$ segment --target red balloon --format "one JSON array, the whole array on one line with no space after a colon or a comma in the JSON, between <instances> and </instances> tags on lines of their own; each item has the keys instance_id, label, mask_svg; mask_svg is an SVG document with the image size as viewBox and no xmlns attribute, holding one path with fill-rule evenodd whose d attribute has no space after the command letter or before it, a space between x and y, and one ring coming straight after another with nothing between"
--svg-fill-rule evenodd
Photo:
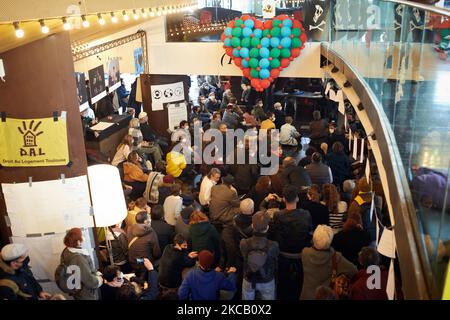
<instances>
[{"instance_id":1,"label":"red balloon","mask_svg":"<svg viewBox=\"0 0 450 320\"><path fill-rule=\"evenodd\" d=\"M266 20L268 21L264 21L263 26L264 24L264 29L272 29L272 20Z\"/></svg>"},{"instance_id":2,"label":"red balloon","mask_svg":"<svg viewBox=\"0 0 450 320\"><path fill-rule=\"evenodd\" d=\"M242 65L242 58L235 58L234 61L235 65L239 67L243 66Z\"/></svg>"},{"instance_id":3,"label":"red balloon","mask_svg":"<svg viewBox=\"0 0 450 320\"><path fill-rule=\"evenodd\" d=\"M254 19L254 28L257 29L263 29L264 25L262 21Z\"/></svg>"},{"instance_id":4,"label":"red balloon","mask_svg":"<svg viewBox=\"0 0 450 320\"><path fill-rule=\"evenodd\" d=\"M290 62L291 61L287 58L283 58L282 60L281 58L281 67L285 68L289 66Z\"/></svg>"},{"instance_id":5,"label":"red balloon","mask_svg":"<svg viewBox=\"0 0 450 320\"><path fill-rule=\"evenodd\" d=\"M257 88L261 87L261 81L260 79L252 78L251 81L252 88L253 86L255 89L259 89Z\"/></svg>"},{"instance_id":6,"label":"red balloon","mask_svg":"<svg viewBox=\"0 0 450 320\"><path fill-rule=\"evenodd\" d=\"M299 48L293 48L291 51L291 56L294 58L298 57L300 55L301 49Z\"/></svg>"},{"instance_id":7,"label":"red balloon","mask_svg":"<svg viewBox=\"0 0 450 320\"><path fill-rule=\"evenodd\" d=\"M244 68L243 70L242 68L243 75L248 78L250 78L250 68Z\"/></svg>"},{"instance_id":8,"label":"red balloon","mask_svg":"<svg viewBox=\"0 0 450 320\"><path fill-rule=\"evenodd\" d=\"M294 18L292 28L301 28L302 26L301 22L299 20L295 20Z\"/></svg>"},{"instance_id":9,"label":"red balloon","mask_svg":"<svg viewBox=\"0 0 450 320\"><path fill-rule=\"evenodd\" d=\"M270 75L272 78L276 78L279 77L280 74L280 70L277 68L275 68L270 71Z\"/></svg>"},{"instance_id":10,"label":"red balloon","mask_svg":"<svg viewBox=\"0 0 450 320\"><path fill-rule=\"evenodd\" d=\"M289 16L284 14L285 15L280 15L275 18L276 19L278 19L282 21L286 19L289 19Z\"/></svg>"},{"instance_id":11,"label":"red balloon","mask_svg":"<svg viewBox=\"0 0 450 320\"><path fill-rule=\"evenodd\" d=\"M231 57L233 57L233 48L229 47L231 48L226 48L226 54Z\"/></svg>"},{"instance_id":12,"label":"red balloon","mask_svg":"<svg viewBox=\"0 0 450 320\"><path fill-rule=\"evenodd\" d=\"M228 23L228 27L234 28L235 26L235 21L233 20Z\"/></svg>"},{"instance_id":13,"label":"red balloon","mask_svg":"<svg viewBox=\"0 0 450 320\"><path fill-rule=\"evenodd\" d=\"M307 41L307 37L305 32L303 31L300 37L300 38L302 42L302 43L306 43Z\"/></svg>"},{"instance_id":14,"label":"red balloon","mask_svg":"<svg viewBox=\"0 0 450 320\"><path fill-rule=\"evenodd\" d=\"M241 15L241 20L245 21L246 20L250 19L252 18L248 15L243 15L242 17Z\"/></svg>"},{"instance_id":15,"label":"red balloon","mask_svg":"<svg viewBox=\"0 0 450 320\"><path fill-rule=\"evenodd\" d=\"M225 33L222 33L221 36L221 41L223 42L226 38Z\"/></svg>"},{"instance_id":16,"label":"red balloon","mask_svg":"<svg viewBox=\"0 0 450 320\"><path fill-rule=\"evenodd\" d=\"M270 81L266 79L262 80L261 81L261 87L264 89L268 88L270 85Z\"/></svg>"}]
</instances>

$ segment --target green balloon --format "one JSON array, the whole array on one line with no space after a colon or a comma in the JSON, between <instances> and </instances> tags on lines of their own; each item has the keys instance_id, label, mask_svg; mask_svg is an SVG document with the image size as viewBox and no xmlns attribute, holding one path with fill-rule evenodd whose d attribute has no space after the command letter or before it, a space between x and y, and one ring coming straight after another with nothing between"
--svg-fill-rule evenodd
<instances>
[{"instance_id":1,"label":"green balloon","mask_svg":"<svg viewBox=\"0 0 450 320\"><path fill-rule=\"evenodd\" d=\"M251 46L253 47L257 47L260 43L260 39L256 37L255 37L251 39Z\"/></svg>"},{"instance_id":2,"label":"green balloon","mask_svg":"<svg viewBox=\"0 0 450 320\"><path fill-rule=\"evenodd\" d=\"M277 27L273 27L270 33L271 35L271 36L275 37L279 37L281 34L281 28Z\"/></svg>"},{"instance_id":3,"label":"green balloon","mask_svg":"<svg viewBox=\"0 0 450 320\"><path fill-rule=\"evenodd\" d=\"M255 78L259 78L259 72L255 69L252 68L250 72L251 77Z\"/></svg>"},{"instance_id":4,"label":"green balloon","mask_svg":"<svg viewBox=\"0 0 450 320\"><path fill-rule=\"evenodd\" d=\"M258 59L254 58L251 58L249 61L249 66L252 68L257 68L259 64Z\"/></svg>"},{"instance_id":5,"label":"green balloon","mask_svg":"<svg viewBox=\"0 0 450 320\"><path fill-rule=\"evenodd\" d=\"M242 33L242 29L240 27L236 27L234 28L233 28L232 32L232 36L235 37L241 37Z\"/></svg>"},{"instance_id":6,"label":"green balloon","mask_svg":"<svg viewBox=\"0 0 450 320\"><path fill-rule=\"evenodd\" d=\"M298 38L293 38L291 44L291 45L293 48L297 48L301 47L302 43L300 39Z\"/></svg>"},{"instance_id":7,"label":"green balloon","mask_svg":"<svg viewBox=\"0 0 450 320\"><path fill-rule=\"evenodd\" d=\"M272 59L272 62L271 60L270 65L272 69L277 68L281 67L280 66L280 60L278 59Z\"/></svg>"},{"instance_id":8,"label":"green balloon","mask_svg":"<svg viewBox=\"0 0 450 320\"><path fill-rule=\"evenodd\" d=\"M278 58L279 57L281 53L280 49L276 48L272 48L270 52L270 57L274 58Z\"/></svg>"},{"instance_id":9,"label":"green balloon","mask_svg":"<svg viewBox=\"0 0 450 320\"><path fill-rule=\"evenodd\" d=\"M290 49L286 48L284 48L281 50L281 54L282 58L289 58L291 55Z\"/></svg>"},{"instance_id":10,"label":"green balloon","mask_svg":"<svg viewBox=\"0 0 450 320\"><path fill-rule=\"evenodd\" d=\"M282 22L278 19L276 19L272 21L272 26L275 27L279 27L279 26Z\"/></svg>"},{"instance_id":11,"label":"green balloon","mask_svg":"<svg viewBox=\"0 0 450 320\"><path fill-rule=\"evenodd\" d=\"M270 30L268 29L264 29L263 32L263 37L266 37L269 33L270 35Z\"/></svg>"},{"instance_id":12,"label":"green balloon","mask_svg":"<svg viewBox=\"0 0 450 320\"><path fill-rule=\"evenodd\" d=\"M233 37L231 41L231 45L234 47L239 47L241 43L240 39L236 37Z\"/></svg>"},{"instance_id":13,"label":"green balloon","mask_svg":"<svg viewBox=\"0 0 450 320\"><path fill-rule=\"evenodd\" d=\"M240 19L239 19L235 21L235 26L238 27L240 27L243 23L244 25L244 21Z\"/></svg>"},{"instance_id":14,"label":"green balloon","mask_svg":"<svg viewBox=\"0 0 450 320\"><path fill-rule=\"evenodd\" d=\"M301 34L301 29L299 28L294 28L291 33L292 33L294 37L299 37Z\"/></svg>"},{"instance_id":15,"label":"green balloon","mask_svg":"<svg viewBox=\"0 0 450 320\"><path fill-rule=\"evenodd\" d=\"M241 41L241 47L244 47L249 48L251 44L251 39L249 38L243 38Z\"/></svg>"},{"instance_id":16,"label":"green balloon","mask_svg":"<svg viewBox=\"0 0 450 320\"><path fill-rule=\"evenodd\" d=\"M259 54L259 49L255 48L251 49L249 54L251 58L258 58Z\"/></svg>"}]
</instances>

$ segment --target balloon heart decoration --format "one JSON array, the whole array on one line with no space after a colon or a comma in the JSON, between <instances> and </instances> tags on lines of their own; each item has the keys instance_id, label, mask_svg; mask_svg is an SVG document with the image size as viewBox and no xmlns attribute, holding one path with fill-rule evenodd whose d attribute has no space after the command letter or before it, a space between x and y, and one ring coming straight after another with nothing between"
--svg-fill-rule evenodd
<instances>
[{"instance_id":1,"label":"balloon heart decoration","mask_svg":"<svg viewBox=\"0 0 450 320\"><path fill-rule=\"evenodd\" d=\"M233 60L236 66L241 68L244 76L248 78L251 82L252 87L258 91L262 91L268 87L280 75L280 71L288 67L291 61L298 57L305 45L307 39L302 25L300 21L293 19L286 15L280 15L271 20L262 21L247 15L241 17L229 22L221 37L226 52Z\"/></svg>"}]
</instances>

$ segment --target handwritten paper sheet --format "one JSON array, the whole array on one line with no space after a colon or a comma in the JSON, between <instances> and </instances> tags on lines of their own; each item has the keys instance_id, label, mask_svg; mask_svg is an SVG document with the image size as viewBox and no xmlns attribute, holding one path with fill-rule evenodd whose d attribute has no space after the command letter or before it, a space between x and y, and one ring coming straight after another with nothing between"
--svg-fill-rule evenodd
<instances>
[{"instance_id":1,"label":"handwritten paper sheet","mask_svg":"<svg viewBox=\"0 0 450 320\"><path fill-rule=\"evenodd\" d=\"M92 130L97 131L102 131L108 128L113 125L115 124L113 123L103 122L99 122L99 123L89 128Z\"/></svg>"},{"instance_id":2,"label":"handwritten paper sheet","mask_svg":"<svg viewBox=\"0 0 450 320\"><path fill-rule=\"evenodd\" d=\"M184 120L187 120L187 110L186 105L183 101L183 103L171 104L169 105L168 110L168 115L169 129L172 130L179 126L180 122Z\"/></svg>"},{"instance_id":3,"label":"handwritten paper sheet","mask_svg":"<svg viewBox=\"0 0 450 320\"><path fill-rule=\"evenodd\" d=\"M62 233L71 228L76 227L93 227L93 220L90 214L90 199L88 185L86 176L79 176L81 177L67 178L63 180L57 180L38 182L32 182L31 187L28 183L2 184L8 216L10 220L12 235L19 237L25 237L30 234Z\"/></svg>"}]
</instances>

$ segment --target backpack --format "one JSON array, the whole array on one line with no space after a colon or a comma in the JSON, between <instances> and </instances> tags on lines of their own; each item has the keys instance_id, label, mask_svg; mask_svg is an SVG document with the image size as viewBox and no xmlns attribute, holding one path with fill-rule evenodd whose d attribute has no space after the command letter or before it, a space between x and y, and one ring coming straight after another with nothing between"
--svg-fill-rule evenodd
<instances>
[{"instance_id":1,"label":"backpack","mask_svg":"<svg viewBox=\"0 0 450 320\"><path fill-rule=\"evenodd\" d=\"M246 277L250 283L251 282L253 286L257 283L261 281L266 277L266 271L264 267L267 261L268 255L268 249L269 241L267 241L265 247L261 249L262 248L255 248L251 250L248 254L247 259L247 268Z\"/></svg>"},{"instance_id":2,"label":"backpack","mask_svg":"<svg viewBox=\"0 0 450 320\"><path fill-rule=\"evenodd\" d=\"M350 281L349 277L344 274L337 274L337 265L336 252L334 252L332 258L332 272L331 276L330 287L336 294L340 301L341 300L349 300L351 291L350 285Z\"/></svg>"},{"instance_id":3,"label":"backpack","mask_svg":"<svg viewBox=\"0 0 450 320\"><path fill-rule=\"evenodd\" d=\"M375 241L376 239L376 224L377 216L380 220L376 204L377 202L377 197L375 197L374 202L374 206L372 216L372 220L370 220L370 218L371 202L365 202L362 197L358 195L358 196L355 197L354 201L358 204L359 208L359 213L360 213L363 225L363 229L370 233L371 237L371 241Z\"/></svg>"},{"instance_id":4,"label":"backpack","mask_svg":"<svg viewBox=\"0 0 450 320\"><path fill-rule=\"evenodd\" d=\"M72 295L76 294L80 289L70 289L68 285L71 280L72 279L69 279L75 271L72 273L68 273L67 265L66 264L63 259L63 254L61 254L61 258L60 263L57 267L55 271L55 281L59 289L63 292L67 294Z\"/></svg>"}]
</instances>

